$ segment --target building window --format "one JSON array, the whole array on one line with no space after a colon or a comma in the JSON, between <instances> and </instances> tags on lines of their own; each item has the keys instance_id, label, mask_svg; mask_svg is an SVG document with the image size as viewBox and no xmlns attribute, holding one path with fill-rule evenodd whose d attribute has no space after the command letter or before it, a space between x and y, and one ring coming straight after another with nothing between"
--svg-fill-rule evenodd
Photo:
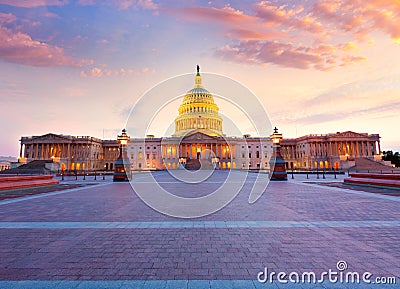
<instances>
[{"instance_id":1,"label":"building window","mask_svg":"<svg viewBox=\"0 0 400 289\"><path fill-rule=\"evenodd\" d=\"M150 154L146 154L146 158L149 159L150 158Z\"/></svg>"}]
</instances>

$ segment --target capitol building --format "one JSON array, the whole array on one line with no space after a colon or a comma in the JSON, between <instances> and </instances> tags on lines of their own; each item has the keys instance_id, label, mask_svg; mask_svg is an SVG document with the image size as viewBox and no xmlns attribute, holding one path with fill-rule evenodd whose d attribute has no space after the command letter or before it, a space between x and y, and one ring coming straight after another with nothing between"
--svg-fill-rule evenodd
<instances>
[{"instance_id":1,"label":"capitol building","mask_svg":"<svg viewBox=\"0 0 400 289\"><path fill-rule=\"evenodd\" d=\"M270 158L273 154L273 138L279 138L280 142L282 155L286 163L287 169L302 170L322 169L327 170L337 170L349 168L355 158L366 158L377 161L381 161L380 138L378 134L358 133L349 131L332 133L320 135L313 134L291 139L283 138L276 130L271 136L253 137L246 135L240 137L226 136L223 131L223 120L219 113L219 108L212 95L203 85L198 66L194 80L194 87L186 92L178 109L178 114L175 120L175 132L169 137L156 137L149 135L144 138L130 138L126 147L126 152L130 162L131 170L148 170L179 169L184 167L188 169L208 168L249 170L256 169L268 170ZM113 170L115 161L119 154L119 144L117 140L105 140L88 136L75 136L49 133L41 136L21 137L19 163L23 164L36 160L52 160L60 170L79 171L84 170L88 171Z\"/></svg>"}]
</instances>

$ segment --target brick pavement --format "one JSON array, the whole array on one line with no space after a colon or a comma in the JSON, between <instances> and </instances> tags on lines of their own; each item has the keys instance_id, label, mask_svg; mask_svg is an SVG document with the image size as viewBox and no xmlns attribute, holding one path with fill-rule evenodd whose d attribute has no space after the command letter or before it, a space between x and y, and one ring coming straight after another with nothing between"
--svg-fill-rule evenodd
<instances>
[{"instance_id":1,"label":"brick pavement","mask_svg":"<svg viewBox=\"0 0 400 289\"><path fill-rule=\"evenodd\" d=\"M101 185L0 202L0 288L251 288L369 288L364 284L338 285L328 283L307 285L279 284L262 284L256 281L257 274L267 266L269 271L302 272L311 270L318 274L329 269L336 269L336 262L345 259L351 271L363 272L369 271L375 276L400 276L400 198L306 184L296 180L287 182L272 182L259 200L253 204L247 203L251 182L246 183L236 198L226 207L211 215L189 220L165 216L148 207L136 195L127 183L102 183ZM165 188L178 191L181 196L199 196L219 186L226 177L223 172L217 172L204 183L185 185L179 183L164 172L155 172L155 176ZM370 288L395 288L396 285L376 286L370 284Z\"/></svg>"}]
</instances>

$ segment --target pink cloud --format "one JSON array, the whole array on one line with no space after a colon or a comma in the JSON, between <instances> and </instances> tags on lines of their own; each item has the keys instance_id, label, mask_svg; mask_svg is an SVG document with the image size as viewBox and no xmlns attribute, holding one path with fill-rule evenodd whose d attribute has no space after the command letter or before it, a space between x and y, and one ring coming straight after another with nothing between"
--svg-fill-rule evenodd
<instances>
[{"instance_id":1,"label":"pink cloud","mask_svg":"<svg viewBox=\"0 0 400 289\"><path fill-rule=\"evenodd\" d=\"M7 14L5 13L0 12L0 24L9 24L15 22L17 20L16 16L10 13Z\"/></svg>"},{"instance_id":2,"label":"pink cloud","mask_svg":"<svg viewBox=\"0 0 400 289\"><path fill-rule=\"evenodd\" d=\"M327 70L340 66L344 66L359 63L368 59L358 54L357 43L364 41L372 41L372 33L376 31L388 34L396 43L400 43L400 26L397 21L400 17L400 6L398 1L388 0L372 0L368 1L354 0L321 0L308 7L296 4L287 4L281 5L275 1L260 1L253 6L252 12L245 13L228 5L220 8L212 7L186 7L167 10L190 22L213 24L217 33L223 32L233 42L216 50L214 54L223 59L246 63L271 64L302 69L310 69Z\"/></svg>"},{"instance_id":3,"label":"pink cloud","mask_svg":"<svg viewBox=\"0 0 400 289\"><path fill-rule=\"evenodd\" d=\"M286 34L284 33L272 31L265 32L255 31L257 30L237 29L231 29L227 34L227 36L229 36L232 38L242 40L264 40L278 38L287 38Z\"/></svg>"},{"instance_id":4,"label":"pink cloud","mask_svg":"<svg viewBox=\"0 0 400 289\"><path fill-rule=\"evenodd\" d=\"M22 32L16 32L2 25L4 23L10 23L16 20L16 19L13 15L1 13L0 16L0 59L9 62L32 66L68 66L79 67L90 64L94 61L82 59L75 59L66 55L63 48L50 45L49 44L32 39L30 35Z\"/></svg>"},{"instance_id":5,"label":"pink cloud","mask_svg":"<svg viewBox=\"0 0 400 289\"><path fill-rule=\"evenodd\" d=\"M221 58L230 61L259 64L263 65L272 64L287 67L302 69L314 69L323 71L332 69L337 66L343 66L353 64L365 60L363 56L351 56L342 54L342 49L343 45L336 46L323 44L316 47L312 47L297 45L290 43L284 43L276 41L242 41L237 45L227 45L216 51L216 55Z\"/></svg>"},{"instance_id":6,"label":"pink cloud","mask_svg":"<svg viewBox=\"0 0 400 289\"><path fill-rule=\"evenodd\" d=\"M289 9L285 6L280 6L272 3L268 1L261 1L255 5L254 9L255 11L255 15L263 20L264 22L281 27L286 27L290 29L296 29L319 34L323 33L327 33L320 22L318 22L316 18L309 15L300 15L304 11L304 7L300 6L295 9Z\"/></svg>"},{"instance_id":7,"label":"pink cloud","mask_svg":"<svg viewBox=\"0 0 400 289\"><path fill-rule=\"evenodd\" d=\"M17 0L0 0L0 4L3 4L13 6L29 8L43 6L62 6L68 3L68 1L66 0Z\"/></svg>"},{"instance_id":8,"label":"pink cloud","mask_svg":"<svg viewBox=\"0 0 400 289\"><path fill-rule=\"evenodd\" d=\"M355 0L343 0L345 1L330 0L324 1L315 3L311 9L312 13L317 17L318 17L328 25L336 26L344 32L352 32L358 41L365 41L371 32L376 31L380 31L389 35L395 41L400 39L400 26L397 21L400 17L400 6L398 1L384 0L371 0L367 1Z\"/></svg>"},{"instance_id":9,"label":"pink cloud","mask_svg":"<svg viewBox=\"0 0 400 289\"><path fill-rule=\"evenodd\" d=\"M198 22L199 21L209 20L220 23L225 26L239 26L244 25L255 24L258 20L256 17L244 14L241 10L236 10L230 6L227 5L222 8L208 7L188 7L178 8L174 10L170 10L171 12L176 13L183 18L187 20L194 21Z\"/></svg>"},{"instance_id":10,"label":"pink cloud","mask_svg":"<svg viewBox=\"0 0 400 289\"><path fill-rule=\"evenodd\" d=\"M226 35L234 39L247 40L262 40L274 38L286 38L287 34L274 28L269 25L262 23L262 19L255 16L245 14L244 12L235 9L228 5L221 8L209 7L186 7L168 10L168 12L176 14L180 17L188 21L194 22L207 23L212 22L218 25L216 28L221 27L228 29Z\"/></svg>"}]
</instances>

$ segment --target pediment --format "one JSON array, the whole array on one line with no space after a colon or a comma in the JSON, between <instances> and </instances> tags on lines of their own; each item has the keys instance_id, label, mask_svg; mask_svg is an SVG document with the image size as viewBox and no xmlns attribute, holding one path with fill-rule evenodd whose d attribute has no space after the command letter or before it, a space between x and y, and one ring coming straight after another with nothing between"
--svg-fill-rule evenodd
<instances>
[{"instance_id":1,"label":"pediment","mask_svg":"<svg viewBox=\"0 0 400 289\"><path fill-rule=\"evenodd\" d=\"M207 135L206 133L199 132L195 132L187 136L185 136L182 140L182 142L186 142L201 141L213 141L218 139L218 137L214 136Z\"/></svg>"},{"instance_id":2,"label":"pediment","mask_svg":"<svg viewBox=\"0 0 400 289\"><path fill-rule=\"evenodd\" d=\"M368 135L365 134L352 132L353 131L345 131L347 132L337 133L338 134L331 136L334 138L364 138Z\"/></svg>"},{"instance_id":3,"label":"pediment","mask_svg":"<svg viewBox=\"0 0 400 289\"><path fill-rule=\"evenodd\" d=\"M36 140L45 140L50 141L48 140L57 141L62 141L69 140L69 138L67 136L54 134L55 133L50 133L40 136L35 136L31 139Z\"/></svg>"}]
</instances>

